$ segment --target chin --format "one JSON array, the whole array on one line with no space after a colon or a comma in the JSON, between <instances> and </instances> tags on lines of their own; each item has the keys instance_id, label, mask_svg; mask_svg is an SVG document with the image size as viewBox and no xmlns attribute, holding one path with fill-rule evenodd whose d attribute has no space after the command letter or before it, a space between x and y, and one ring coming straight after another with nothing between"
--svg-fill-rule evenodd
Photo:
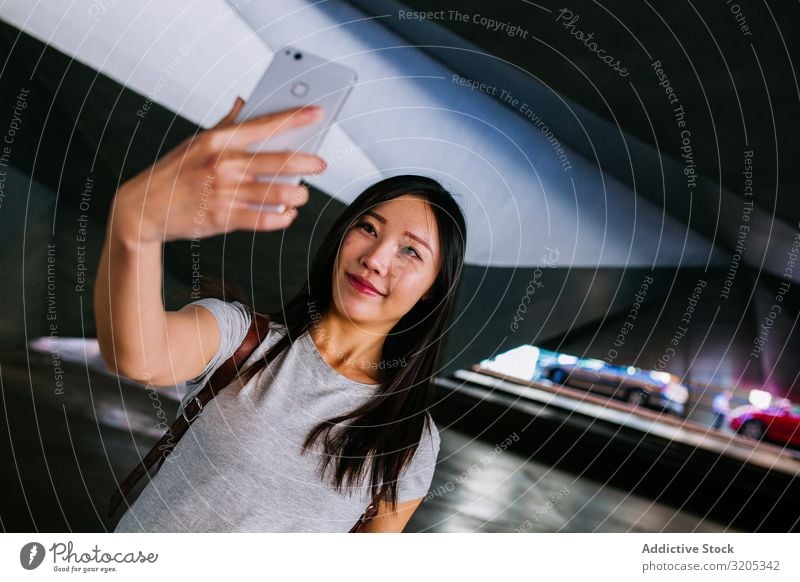
<instances>
[{"instance_id":1,"label":"chin","mask_svg":"<svg viewBox=\"0 0 800 582\"><path fill-rule=\"evenodd\" d=\"M368 324L385 320L384 307L385 296L371 296L360 293L351 287L345 272L341 272L337 279L333 293L333 304L343 317L358 323Z\"/></svg>"},{"instance_id":2,"label":"chin","mask_svg":"<svg viewBox=\"0 0 800 582\"><path fill-rule=\"evenodd\" d=\"M360 322L369 323L381 319L380 314L380 309L375 305L376 301L371 301L372 298L366 297L363 299L349 297L341 301L337 301L337 306L342 314L349 319L356 322Z\"/></svg>"}]
</instances>

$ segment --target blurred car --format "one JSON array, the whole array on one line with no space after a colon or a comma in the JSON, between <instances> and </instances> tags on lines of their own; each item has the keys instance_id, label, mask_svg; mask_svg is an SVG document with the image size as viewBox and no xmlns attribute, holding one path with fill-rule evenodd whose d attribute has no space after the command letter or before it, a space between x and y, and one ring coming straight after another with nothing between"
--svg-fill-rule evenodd
<instances>
[{"instance_id":1,"label":"blurred car","mask_svg":"<svg viewBox=\"0 0 800 582\"><path fill-rule=\"evenodd\" d=\"M730 414L729 423L731 428L741 435L758 440L766 440L795 447L800 447L800 404L792 403L784 398L765 409L749 405L740 406L733 409Z\"/></svg>"},{"instance_id":2,"label":"blurred car","mask_svg":"<svg viewBox=\"0 0 800 582\"><path fill-rule=\"evenodd\" d=\"M633 404L684 417L689 396L689 389L681 383L679 378L669 373L645 370L633 367L613 366L599 360L579 360L573 363L554 363L543 368L542 377L546 378L554 383L595 393L601 394Z\"/></svg>"}]
</instances>

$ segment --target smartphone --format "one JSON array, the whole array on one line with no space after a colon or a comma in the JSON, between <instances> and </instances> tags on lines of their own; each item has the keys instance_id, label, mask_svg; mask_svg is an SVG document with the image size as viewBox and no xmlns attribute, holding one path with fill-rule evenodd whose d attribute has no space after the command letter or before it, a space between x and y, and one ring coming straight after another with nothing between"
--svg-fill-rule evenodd
<instances>
[{"instance_id":1,"label":"smartphone","mask_svg":"<svg viewBox=\"0 0 800 582\"><path fill-rule=\"evenodd\" d=\"M235 123L257 116L299 106L314 105L322 107L324 114L321 120L306 126L284 130L269 139L251 145L247 151L296 151L317 154L328 130L339 114L357 79L357 74L353 69L324 59L302 50L287 45L276 52L269 66L237 117ZM276 182L297 185L301 180L301 175L259 175L256 180L269 183ZM284 212L284 205L254 204L250 207L265 211Z\"/></svg>"}]
</instances>

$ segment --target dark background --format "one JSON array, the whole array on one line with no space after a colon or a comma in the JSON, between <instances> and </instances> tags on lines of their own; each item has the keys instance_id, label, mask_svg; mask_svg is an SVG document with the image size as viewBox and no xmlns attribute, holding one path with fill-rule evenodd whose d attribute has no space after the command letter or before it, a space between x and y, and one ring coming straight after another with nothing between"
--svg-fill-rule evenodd
<instances>
[{"instance_id":1,"label":"dark background","mask_svg":"<svg viewBox=\"0 0 800 582\"><path fill-rule=\"evenodd\" d=\"M455 10L517 24L530 31L527 39L510 38L474 24L450 20L420 24L387 17L381 22L465 77L491 82L500 76L521 97L537 104L559 139L632 188L634 193L733 255L743 193L743 151L754 150L755 203L771 220L749 234L749 241L766 241L771 249L789 249L800 218L797 163L800 92L796 71L798 3L737 2L752 34L744 35L727 3L574 2L568 7L581 18L575 28L594 33L597 43L623 62L631 76L621 79L554 20L562 6L551 2L407 2L408 9ZM103 380L93 386L85 370L71 369L71 381L87 387L55 400L48 358L27 354L26 342L47 333L47 244L56 244L55 279L59 337L95 337L91 290L110 202L120 182L146 168L180 141L201 129L156 103L143 121L135 115L146 98L1 21L0 129L8 126L20 88L30 90L21 130L16 136L0 213L0 267L4 280L0 288L0 342L4 350L2 374L7 431L41 448L35 463L20 465L14 447L4 446L3 467L16 467L1 482L15 511L3 511L4 528L31 528L50 529L99 527L85 509L108 492L108 469L79 458L83 449L69 435L101 440L114 471L123 474L154 435L130 432L131 421L118 416L120 385ZM652 368L665 351L698 278L708 282L687 335L667 368L693 387L695 403L706 405L717 390L734 385L740 395L755 387L798 399L798 343L795 331L800 296L793 282L760 359L748 355L776 294L782 273L781 260L746 251L727 301L719 297L728 268L664 267L653 269L561 267L546 271L546 284L517 333L508 327L533 270L468 265L441 364L442 377L523 343L602 359L608 352L645 275L656 279L635 327L618 360ZM326 193L312 189L310 203L286 232L261 234L235 233L202 241L202 271L239 284L261 312L273 309L303 282L307 257L316 249L317 239L344 206ZM689 196L673 164L680 161L679 137L670 108L650 66L659 59L685 109L702 186ZM164 305L175 310L187 302L176 294L190 289L192 265L188 241L164 245ZM80 196L89 177L93 182L87 229L87 289L76 292L76 241ZM350 2L370 15L396 14L397 2ZM127 395L128 415L151 413L146 395ZM93 418L85 417L85 403L96 396L105 408ZM789 486L783 480L770 489L771 499L784 499ZM78 482L86 497L58 493L61 486L75 492ZM603 484L610 478L605 469L596 475ZM754 489L765 482L757 476L749 483ZM758 529L755 518L740 527Z\"/></svg>"}]
</instances>

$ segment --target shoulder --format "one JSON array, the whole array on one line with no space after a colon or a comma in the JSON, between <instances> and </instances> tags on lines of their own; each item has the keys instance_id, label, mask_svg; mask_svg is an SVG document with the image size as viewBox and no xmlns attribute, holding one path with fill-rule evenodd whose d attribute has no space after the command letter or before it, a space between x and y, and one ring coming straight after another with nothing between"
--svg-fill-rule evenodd
<instances>
[{"instance_id":1,"label":"shoulder","mask_svg":"<svg viewBox=\"0 0 800 582\"><path fill-rule=\"evenodd\" d=\"M220 327L220 331L224 334L229 331L233 332L236 336L241 335L242 340L249 327L251 318L249 309L244 305L239 302L235 301L230 302L215 298L202 298L191 303L188 305L203 307L212 313Z\"/></svg>"},{"instance_id":2,"label":"shoulder","mask_svg":"<svg viewBox=\"0 0 800 582\"><path fill-rule=\"evenodd\" d=\"M216 298L203 298L188 304L202 307L210 311L217 321L220 333L220 345L217 352L199 375L186 381L181 391L182 395L178 413L180 415L190 398L200 392L213 375L236 351L242 344L250 328L252 318L250 307L236 301L226 301ZM242 365L242 369L246 369L258 360L286 334L288 328L284 324L270 319L267 335L252 352Z\"/></svg>"},{"instance_id":3,"label":"shoulder","mask_svg":"<svg viewBox=\"0 0 800 582\"><path fill-rule=\"evenodd\" d=\"M203 307L212 313L219 326L223 341L221 347L222 352L229 351L228 358L245 338L250 327L252 319L251 308L237 301L226 301L216 298L203 298L189 304ZM281 323L270 320L269 325L270 332L285 333L286 327Z\"/></svg>"},{"instance_id":4,"label":"shoulder","mask_svg":"<svg viewBox=\"0 0 800 582\"><path fill-rule=\"evenodd\" d=\"M437 454L440 448L441 439L438 427L434 421L430 413L426 413L428 418L428 426L423 431L421 442L423 443L428 441Z\"/></svg>"},{"instance_id":5,"label":"shoulder","mask_svg":"<svg viewBox=\"0 0 800 582\"><path fill-rule=\"evenodd\" d=\"M435 465L441 446L441 439L438 428L432 418L430 413L426 413L428 417L428 424L423 429L420 440L412 459L411 464L415 466L419 469L430 468Z\"/></svg>"},{"instance_id":6,"label":"shoulder","mask_svg":"<svg viewBox=\"0 0 800 582\"><path fill-rule=\"evenodd\" d=\"M441 441L438 428L428 412L428 422L422 433L420 441L408 465L404 467L399 476L398 487L398 502L404 502L417 499L426 495L430 487L436 468Z\"/></svg>"},{"instance_id":7,"label":"shoulder","mask_svg":"<svg viewBox=\"0 0 800 582\"><path fill-rule=\"evenodd\" d=\"M225 301L211 297L195 300L190 305L201 307L210 311L216 321L220 336L219 348L214 356L199 375L185 383L189 389L187 396L191 393L193 389L202 386L205 382L236 350L241 344L250 328L250 311L248 307L237 301Z\"/></svg>"}]
</instances>

